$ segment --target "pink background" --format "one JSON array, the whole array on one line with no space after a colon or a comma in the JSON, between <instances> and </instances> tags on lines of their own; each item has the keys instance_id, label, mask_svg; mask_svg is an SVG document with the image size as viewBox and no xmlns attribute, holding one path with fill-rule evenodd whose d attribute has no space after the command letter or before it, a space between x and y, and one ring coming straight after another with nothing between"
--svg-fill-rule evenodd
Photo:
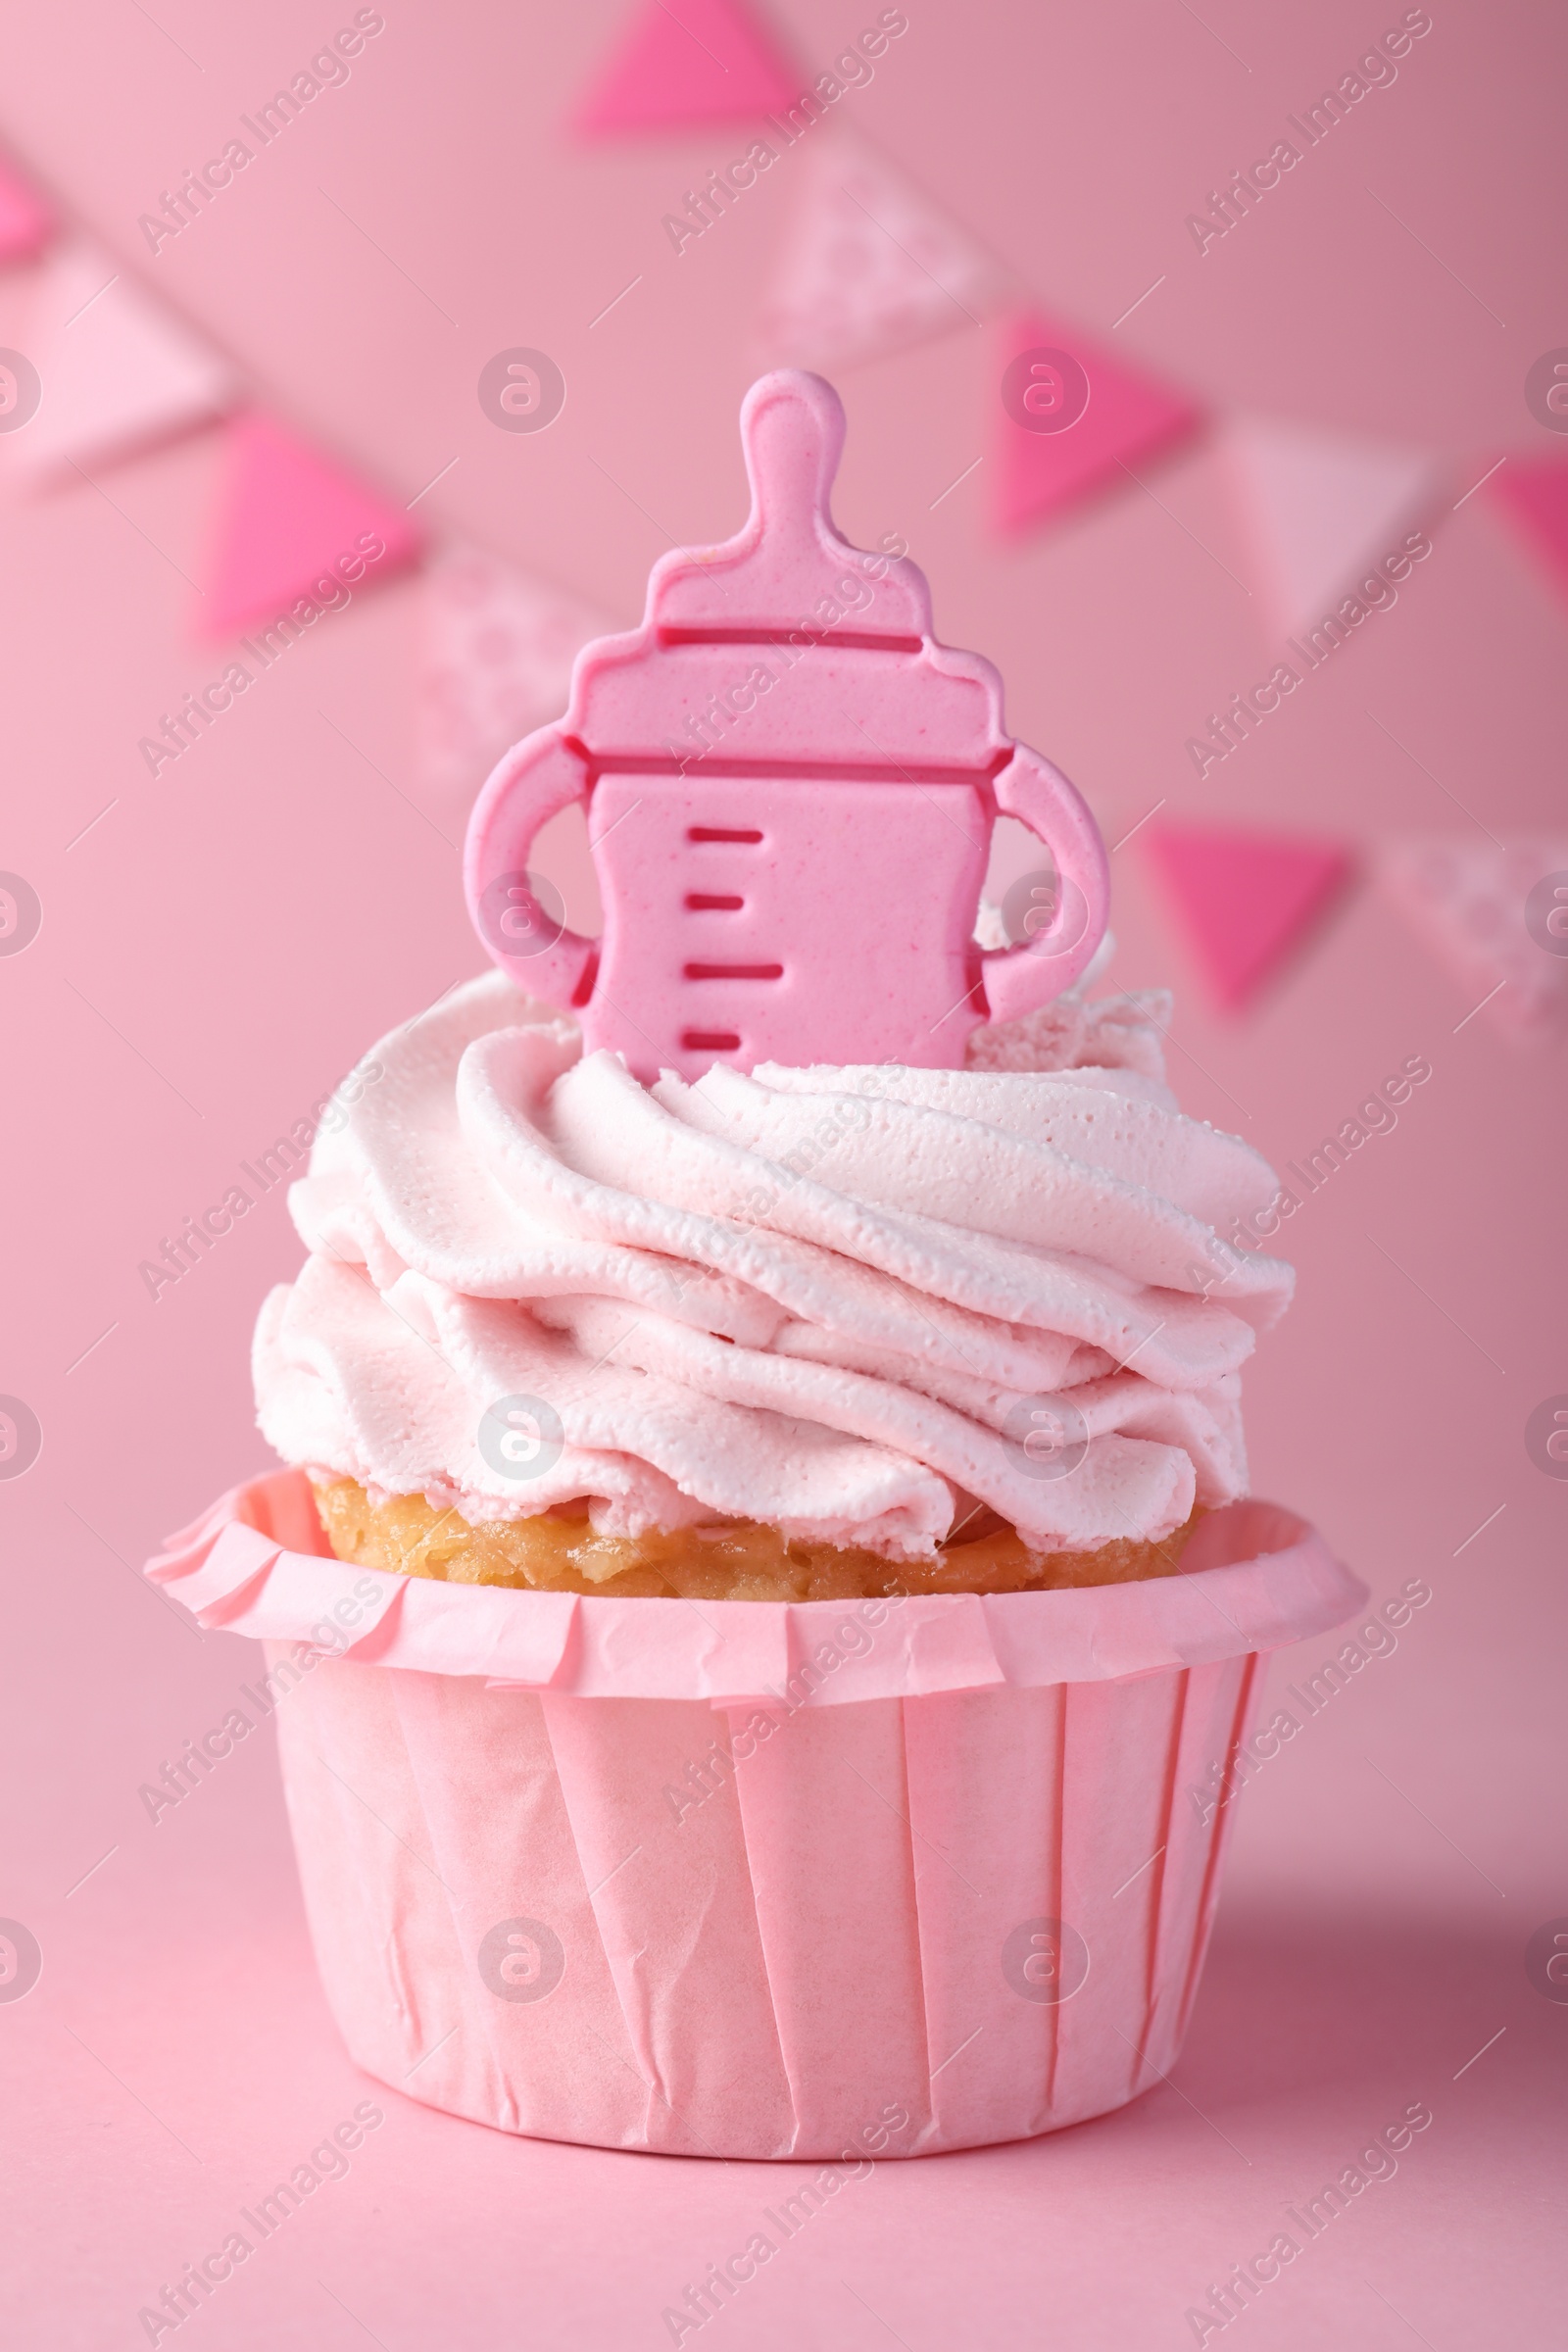
<instances>
[{"instance_id":1,"label":"pink background","mask_svg":"<svg viewBox=\"0 0 1568 2352\"><path fill-rule=\"evenodd\" d=\"M255 1647L186 1628L133 1571L160 1536L267 1458L253 1427L245 1350L258 1298L301 1254L277 1193L155 1305L135 1267L331 1085L373 1037L480 965L453 870L464 809L421 800L412 735L417 582L355 600L155 783L136 739L220 665L190 628L220 444L208 432L4 513L4 855L44 900L41 936L0 970L10 1290L0 1378L44 1423L42 1459L0 1493L6 1632L0 1912L28 1923L46 1954L39 1987L1 2015L16 2339L66 2349L144 2340L135 2314L368 2094L327 2025L304 1936L270 1749L257 1739L155 1829L136 1788L230 1704ZM1247 1022L1214 1019L1134 843L1113 859L1119 983L1175 982L1182 1099L1282 1160L1310 1148L1411 1053L1435 1076L1291 1226L1300 1300L1248 1378L1255 1487L1309 1513L1381 1597L1419 1574L1433 1602L1247 1794L1206 1990L1172 2087L1054 2140L897 2168L854 2185L712 2326L755 2346L1192 2342L1183 2313L1414 2099L1434 2127L1247 2315L1254 2346L1545 2341L1567 2014L1527 1983L1524 1942L1568 1904L1562 1815L1563 1485L1526 1457L1526 1415L1568 1383L1563 1346L1561 1058L1507 1048L1370 891ZM1435 447L1452 460L1430 563L1252 744L1198 784L1181 747L1208 710L1269 666L1252 550L1212 444L1080 518L1003 550L989 534L985 472L930 503L987 446L1000 363L989 327L849 372L840 524L862 543L898 528L932 579L940 631L1002 666L1013 727L1077 777L1113 841L1146 810L1378 838L1427 830L1479 838L1369 711L1504 837L1560 821L1568 605L1483 496L1449 508L1501 450L1557 455L1521 397L1529 363L1568 337L1561 293L1563 32L1541 8L1446 4L1400 71L1237 232L1200 259L1182 220L1400 14L1328 0L1309 11L957 7L941 0L838 110L992 247L1043 303L1100 334L1163 271L1116 340L1208 403ZM353 14L349 7L24 9L7 0L0 129L74 219L238 361L267 402L407 499L458 458L417 512L632 619L659 552L733 529L745 505L734 419L786 197L784 170L677 261L658 224L731 133L575 148L557 126L622 19L620 0L563 10L400 5L354 72L153 263L135 218ZM668 2341L659 2313L797 2182L777 2174L514 2142L380 2093L386 2125L200 2315L208 2346ZM569 384L565 413L539 437L494 431L473 398L483 362L516 343L550 351ZM876 13L791 0L774 21L813 71ZM575 920L591 914L579 845L562 828L551 856ZM19 340L22 278L0 274L0 343ZM1281 1685L1335 1645L1277 1663Z\"/></svg>"}]
</instances>

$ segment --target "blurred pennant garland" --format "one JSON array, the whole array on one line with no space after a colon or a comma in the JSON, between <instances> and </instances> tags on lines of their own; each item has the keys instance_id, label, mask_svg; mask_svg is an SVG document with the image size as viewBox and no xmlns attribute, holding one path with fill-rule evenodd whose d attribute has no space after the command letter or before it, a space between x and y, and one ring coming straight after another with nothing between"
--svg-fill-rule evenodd
<instances>
[{"instance_id":1,"label":"blurred pennant garland","mask_svg":"<svg viewBox=\"0 0 1568 2352\"><path fill-rule=\"evenodd\" d=\"M1001 392L994 449L994 508L998 529L1014 536L1099 494L1116 492L1140 478L1134 468L1158 461L1194 437L1204 421L1192 402L1130 362L1112 358L1078 331L1030 308L1010 312L1003 321Z\"/></svg>"},{"instance_id":2,"label":"blurred pennant garland","mask_svg":"<svg viewBox=\"0 0 1568 2352\"><path fill-rule=\"evenodd\" d=\"M1312 630L1405 533L1430 519L1446 471L1430 454L1272 419L1244 417L1231 420L1226 436L1231 477L1241 496L1242 521L1254 546L1257 569L1273 628L1284 638Z\"/></svg>"},{"instance_id":3,"label":"blurred pennant garland","mask_svg":"<svg viewBox=\"0 0 1568 2352\"><path fill-rule=\"evenodd\" d=\"M420 774L452 805L472 797L478 783L507 750L527 733L559 716L567 703L572 664L581 646L614 627L612 620L479 548L452 544L434 555L426 568L423 653L417 715Z\"/></svg>"},{"instance_id":4,"label":"blurred pennant garland","mask_svg":"<svg viewBox=\"0 0 1568 2352\"><path fill-rule=\"evenodd\" d=\"M238 395L238 378L229 366L89 241L73 235L50 247L32 277L23 337L42 390L37 412L8 451L20 473L36 483L66 477L135 453L218 417Z\"/></svg>"},{"instance_id":5,"label":"blurred pennant garland","mask_svg":"<svg viewBox=\"0 0 1568 2352\"><path fill-rule=\"evenodd\" d=\"M759 325L757 355L761 367L797 366L824 372L886 357L965 323L977 325L1006 286L1005 274L988 253L889 164L851 132L841 131L807 150L797 168L799 180L776 274Z\"/></svg>"},{"instance_id":6,"label":"blurred pennant garland","mask_svg":"<svg viewBox=\"0 0 1568 2352\"><path fill-rule=\"evenodd\" d=\"M791 106L799 89L793 71L769 33L737 0L683 0L678 14L659 0L639 0L638 10L580 103L572 125L585 137L600 137L692 128L722 122L751 120Z\"/></svg>"},{"instance_id":7,"label":"blurred pennant garland","mask_svg":"<svg viewBox=\"0 0 1568 2352\"><path fill-rule=\"evenodd\" d=\"M967 471L989 462L991 529L1012 543L1126 490L1206 434L1223 452L1271 630L1288 639L1359 622L1358 587L1387 549L1430 520L1453 480L1441 455L1270 416L1209 415L1181 389L1055 317L974 235L834 112L909 24L891 7L826 72L804 77L741 0L640 0L569 124L591 142L742 122L755 134L745 159L708 176L662 224L677 254L809 133L807 151L790 166L786 221L752 337L758 363L837 371L886 361L930 338L993 322L991 445ZM429 551L411 509L256 406L238 370L0 159L0 268L28 270L23 353L0 352L0 456L17 485L40 493L204 426L221 426L226 462L194 634L213 640L312 621L343 593L423 564L416 751L424 783L459 806L513 741L562 711L576 652L614 623L583 602L486 550L453 542ZM1141 851L1217 1007L1238 1014L1262 1002L1319 935L1363 870L1468 992L1499 1031L1516 1039L1568 1032L1568 841L1396 840L1363 858L1349 843L1170 823L1146 833ZM1483 488L1555 585L1568 594L1568 460L1498 459L1456 504Z\"/></svg>"},{"instance_id":8,"label":"blurred pennant garland","mask_svg":"<svg viewBox=\"0 0 1568 2352\"><path fill-rule=\"evenodd\" d=\"M418 559L422 538L407 512L258 411L237 414L228 426L225 476L200 626L206 637L221 639L266 622L334 575L346 583L390 576Z\"/></svg>"},{"instance_id":9,"label":"blurred pennant garland","mask_svg":"<svg viewBox=\"0 0 1568 2352\"><path fill-rule=\"evenodd\" d=\"M1441 838L1390 842L1377 856L1374 871L1383 889L1453 973L1461 988L1503 1033L1521 1040L1568 1029L1568 833L1556 837L1503 844Z\"/></svg>"},{"instance_id":10,"label":"blurred pennant garland","mask_svg":"<svg viewBox=\"0 0 1568 2352\"><path fill-rule=\"evenodd\" d=\"M54 229L53 216L47 204L4 161L0 159L0 265L30 259L43 249Z\"/></svg>"},{"instance_id":11,"label":"blurred pennant garland","mask_svg":"<svg viewBox=\"0 0 1568 2352\"><path fill-rule=\"evenodd\" d=\"M1568 464L1561 462L1509 462L1494 477L1493 494L1512 516L1533 553L1544 564L1559 588L1568 593Z\"/></svg>"},{"instance_id":12,"label":"blurred pennant garland","mask_svg":"<svg viewBox=\"0 0 1568 2352\"><path fill-rule=\"evenodd\" d=\"M1226 1011L1244 1010L1297 957L1346 890L1353 870L1352 853L1340 842L1287 834L1166 825L1147 829L1145 848L1213 997Z\"/></svg>"}]
</instances>

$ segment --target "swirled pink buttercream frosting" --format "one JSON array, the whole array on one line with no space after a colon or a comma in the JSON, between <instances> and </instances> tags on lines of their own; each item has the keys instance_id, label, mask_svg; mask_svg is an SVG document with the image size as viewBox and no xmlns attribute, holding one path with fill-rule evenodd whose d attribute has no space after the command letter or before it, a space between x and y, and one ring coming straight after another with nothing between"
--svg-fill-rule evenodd
<instances>
[{"instance_id":1,"label":"swirled pink buttercream frosting","mask_svg":"<svg viewBox=\"0 0 1568 2352\"><path fill-rule=\"evenodd\" d=\"M568 1507L610 1535L738 1518L775 1524L790 1536L921 1558L984 1504L1040 1549L1088 1549L1119 1538L1156 1540L1246 1489L1238 1369L1291 1295L1291 1268L1219 1239L1275 1196L1276 1179L1250 1147L1180 1113L1164 1085L1154 999L1066 1000L1011 1029L977 1032L968 1068L716 1066L692 1085L668 1075L650 1088L494 973L466 986L374 1048L384 1075L317 1145L290 1205L310 1256L298 1280L267 1299L256 1336L255 1370L262 1429L286 1460L384 1496L417 1493L477 1524ZM535 1445L521 1474L481 1436L485 1415L517 1397L540 1403L553 1443Z\"/></svg>"}]
</instances>

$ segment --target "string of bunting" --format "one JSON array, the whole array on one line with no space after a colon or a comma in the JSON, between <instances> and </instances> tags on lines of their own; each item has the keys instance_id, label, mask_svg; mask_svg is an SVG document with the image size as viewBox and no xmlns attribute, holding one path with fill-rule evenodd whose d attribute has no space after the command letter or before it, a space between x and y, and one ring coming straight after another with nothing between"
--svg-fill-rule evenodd
<instances>
[{"instance_id":1,"label":"string of bunting","mask_svg":"<svg viewBox=\"0 0 1568 2352\"><path fill-rule=\"evenodd\" d=\"M1206 435L1220 444L1253 554L1261 610L1287 644L1340 643L1363 619L1374 568L1421 541L1451 470L1441 455L1276 417L1209 416L1182 390L1044 309L977 238L865 139L841 109L908 27L900 8L882 9L828 69L802 76L770 30L736 0L684 0L680 14L642 0L571 118L573 132L594 142L742 122L754 132L747 159L711 172L663 226L678 250L794 147L784 233L753 331L756 360L838 373L989 322L999 339L989 469L991 529L1010 543L1116 495ZM446 803L462 803L509 744L561 711L578 649L612 623L586 604L481 548L450 543L430 551L409 509L255 404L238 371L0 160L0 265L31 270L22 353L0 354L0 459L21 487L39 492L215 422L226 435L222 483L194 633L248 648L262 661L355 590L422 564L423 622L417 699L419 774ZM1568 870L1568 843L1398 842L1365 860L1347 843L1172 824L1148 830L1141 848L1218 1007L1248 1010L1315 939L1363 868L1468 989L1486 981L1489 1015L1510 1036L1568 1026L1568 888L1531 914L1529 894ZM1558 587L1568 591L1568 463L1549 459L1497 465L1485 488Z\"/></svg>"},{"instance_id":2,"label":"string of bunting","mask_svg":"<svg viewBox=\"0 0 1568 2352\"><path fill-rule=\"evenodd\" d=\"M802 74L742 0L708 0L678 16L657 0L640 0L578 111L575 127L596 138L747 123L753 141L736 164L710 171L663 225L677 253L709 231L760 176L789 156L790 212L756 331L759 361L837 371L885 361L931 337L998 320L1001 399L993 404L989 512L998 538L1014 541L1117 492L1206 435L1218 441L1253 551L1257 591L1268 624L1311 670L1349 638L1432 546L1426 532L1452 470L1440 454L1294 420L1245 416L1210 417L1184 392L1042 309L968 230L849 125L842 102L871 79L908 19L888 8L817 74ZM1568 842L1397 842L1368 858L1348 842L1170 823L1146 832L1142 848L1215 1005L1233 1014L1255 1006L1324 932L1363 872L1404 914L1500 1030L1519 1038L1568 1027ZM1568 590L1568 465L1551 460L1496 466L1481 479L1558 585ZM1190 744L1200 775L1232 746L1220 715L1217 739ZM1559 402L1568 431L1568 366Z\"/></svg>"}]
</instances>

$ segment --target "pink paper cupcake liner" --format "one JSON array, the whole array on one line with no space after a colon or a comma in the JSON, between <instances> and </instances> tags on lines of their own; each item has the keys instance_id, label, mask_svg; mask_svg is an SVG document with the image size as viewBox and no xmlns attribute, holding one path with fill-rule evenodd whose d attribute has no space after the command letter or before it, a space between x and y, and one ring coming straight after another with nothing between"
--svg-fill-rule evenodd
<instances>
[{"instance_id":1,"label":"pink paper cupcake liner","mask_svg":"<svg viewBox=\"0 0 1568 2352\"><path fill-rule=\"evenodd\" d=\"M1208 1936L1230 1809L1206 1798L1249 1731L1263 1652L1339 1625L1367 1595L1301 1520L1270 1503L1239 1502L1205 1520L1175 1578L1069 1592L839 1603L685 1603L459 1587L345 1565L327 1556L307 1481L290 1471L235 1490L148 1568L202 1622L266 1639L289 1811L320 1976L348 2050L371 2075L432 2105L516 2132L615 2147L738 2158L838 2159L924 2153L1030 2136L1116 2108L1158 2081L1177 2057Z\"/></svg>"}]
</instances>

